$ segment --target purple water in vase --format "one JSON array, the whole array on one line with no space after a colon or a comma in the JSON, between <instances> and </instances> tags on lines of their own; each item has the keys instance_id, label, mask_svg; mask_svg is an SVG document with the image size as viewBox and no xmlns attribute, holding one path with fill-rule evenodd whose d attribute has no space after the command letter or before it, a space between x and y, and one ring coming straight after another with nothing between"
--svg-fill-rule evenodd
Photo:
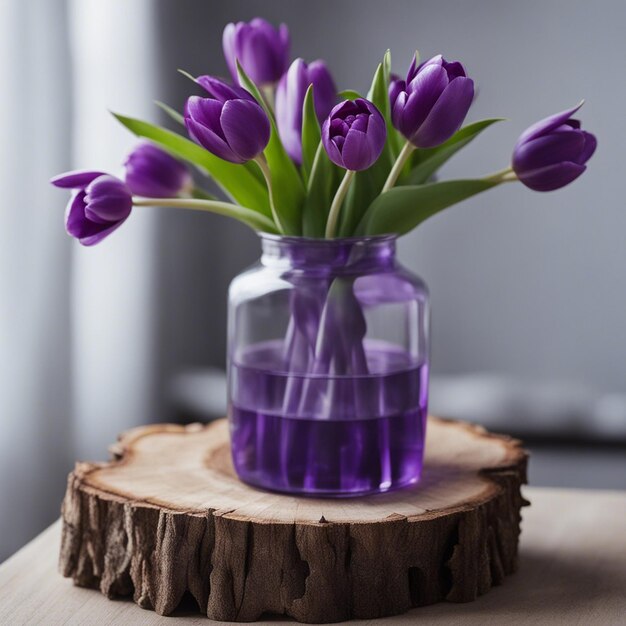
<instances>
[{"instance_id":1,"label":"purple water in vase","mask_svg":"<svg viewBox=\"0 0 626 626\"><path fill-rule=\"evenodd\" d=\"M263 488L302 495L347 496L383 491L418 482L422 466L428 390L428 298L425 284L396 263L394 237L340 240L317 240L262 236L263 254L260 263L232 281L229 300L229 413L233 462L240 479Z\"/></svg>"}]
</instances>

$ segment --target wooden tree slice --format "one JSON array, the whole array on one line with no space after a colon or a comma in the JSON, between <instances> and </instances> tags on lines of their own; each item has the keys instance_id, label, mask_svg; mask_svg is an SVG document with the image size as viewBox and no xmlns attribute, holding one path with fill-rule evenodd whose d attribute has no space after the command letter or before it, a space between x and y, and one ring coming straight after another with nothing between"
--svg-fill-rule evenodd
<instances>
[{"instance_id":1,"label":"wooden tree slice","mask_svg":"<svg viewBox=\"0 0 626 626\"><path fill-rule=\"evenodd\" d=\"M428 418L425 469L419 485L387 494L348 499L307 499L269 493L249 487L237 479L231 462L226 419L204 426L153 425L125 432L112 449L114 459L108 463L78 463L69 478L63 509L63 535L60 560L61 571L78 585L97 588L109 597L132 595L137 604L165 616L172 613L184 597L193 597L204 614L218 621L253 621L268 613L288 615L302 622L330 622L356 618L372 618L401 613L412 607L443 601L470 602L515 570L522 498L519 487L526 481L527 455L518 442L465 423Z\"/></svg>"}]
</instances>

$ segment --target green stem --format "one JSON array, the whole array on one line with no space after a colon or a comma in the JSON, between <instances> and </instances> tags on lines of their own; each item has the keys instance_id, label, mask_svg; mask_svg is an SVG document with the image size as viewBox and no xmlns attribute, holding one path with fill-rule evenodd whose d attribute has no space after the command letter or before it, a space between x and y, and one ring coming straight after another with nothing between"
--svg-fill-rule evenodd
<instances>
[{"instance_id":1,"label":"green stem","mask_svg":"<svg viewBox=\"0 0 626 626\"><path fill-rule=\"evenodd\" d=\"M230 203L221 201L207 200L192 198L133 198L133 206L152 206L198 210L210 212L234 218L245 223L253 229L271 233L276 233L276 226L269 218L251 209Z\"/></svg>"},{"instance_id":2,"label":"green stem","mask_svg":"<svg viewBox=\"0 0 626 626\"><path fill-rule=\"evenodd\" d=\"M187 198L191 198L207 200L218 200L214 195L199 187L192 187L189 191L184 193L180 194L180 197Z\"/></svg>"},{"instance_id":3,"label":"green stem","mask_svg":"<svg viewBox=\"0 0 626 626\"><path fill-rule=\"evenodd\" d=\"M276 226L280 234L284 234L284 229L274 204L271 174L269 166L264 156L261 154L255 158L255 162L259 165L265 179L268 188L270 205L272 216Z\"/></svg>"},{"instance_id":4,"label":"green stem","mask_svg":"<svg viewBox=\"0 0 626 626\"><path fill-rule=\"evenodd\" d=\"M393 187L401 173L405 163L416 148L412 143L407 140L399 154L394 164L382 189L381 193L384 193Z\"/></svg>"},{"instance_id":5,"label":"green stem","mask_svg":"<svg viewBox=\"0 0 626 626\"><path fill-rule=\"evenodd\" d=\"M506 182L513 182L518 180L516 175L511 166L506 168L501 170L493 173L487 176L482 179L491 182L499 183Z\"/></svg>"},{"instance_id":6,"label":"green stem","mask_svg":"<svg viewBox=\"0 0 626 626\"><path fill-rule=\"evenodd\" d=\"M339 186L332 202L326 226L325 237L329 239L333 238L335 236L336 228L341 207L341 206L346 195L355 172L351 170L347 170Z\"/></svg>"}]
</instances>

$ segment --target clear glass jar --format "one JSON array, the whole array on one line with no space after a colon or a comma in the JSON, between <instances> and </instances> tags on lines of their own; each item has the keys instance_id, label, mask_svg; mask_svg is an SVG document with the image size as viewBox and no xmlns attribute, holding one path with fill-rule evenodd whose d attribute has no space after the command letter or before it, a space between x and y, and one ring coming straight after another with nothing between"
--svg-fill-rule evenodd
<instances>
[{"instance_id":1,"label":"clear glass jar","mask_svg":"<svg viewBox=\"0 0 626 626\"><path fill-rule=\"evenodd\" d=\"M233 462L239 477L246 483L276 491L314 496L347 496L386 491L419 481L422 466L428 393L428 291L424 282L401 266L396 259L394 236L326 240L261 235L262 257L258 263L232 280L229 293L228 334L229 414Z\"/></svg>"}]
</instances>

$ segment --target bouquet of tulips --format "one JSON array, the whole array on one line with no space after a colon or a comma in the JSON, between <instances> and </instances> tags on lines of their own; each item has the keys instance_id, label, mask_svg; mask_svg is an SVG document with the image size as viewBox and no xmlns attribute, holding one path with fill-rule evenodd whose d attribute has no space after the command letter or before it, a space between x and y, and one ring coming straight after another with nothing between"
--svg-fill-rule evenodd
<instances>
[{"instance_id":1,"label":"bouquet of tulips","mask_svg":"<svg viewBox=\"0 0 626 626\"><path fill-rule=\"evenodd\" d=\"M162 206L203 210L230 216L260 231L285 235L328 238L407 233L436 212L505 182L518 180L533 190L550 191L566 185L581 175L596 146L595 136L581 129L579 121L571 118L582 104L547 118L526 129L515 145L510 167L478 179L436 180L436 173L444 163L500 118L481 120L461 127L474 98L474 83L459 61L446 61L440 54L420 64L417 52L404 79L392 73L389 50L376 70L367 95L351 90L339 91L324 61L307 64L300 58L289 64L290 37L286 25L276 28L258 17L249 23L228 24L223 33L223 48L233 82L206 75L191 78L204 93L188 97L183 114L158 103L182 129L179 133L136 119L116 114L118 121L144 140L125 161L125 181L99 171L73 171L53 178L54 185L75 190L66 213L66 231L85 245L95 245L118 228L129 216L134 206ZM227 199L219 199L194 184L188 166L216 182Z\"/></svg>"},{"instance_id":2,"label":"bouquet of tulips","mask_svg":"<svg viewBox=\"0 0 626 626\"><path fill-rule=\"evenodd\" d=\"M385 234L403 235L443 209L506 182L518 180L531 189L544 192L564 186L583 174L597 142L572 116L581 105L546 118L524 131L515 145L510 167L476 179L438 180L435 174L444 163L499 119L487 119L462 126L475 95L474 84L461 63L435 56L421 64L416 52L403 79L392 73L390 52L385 53L365 96L353 90L338 91L325 62L318 60L307 65L301 58L289 63L289 34L284 24L277 29L259 17L248 23L229 24L224 30L223 46L232 81L210 76L189 77L203 94L189 96L182 114L163 104L159 104L180 128L175 132L141 120L115 114L119 121L144 141L126 159L124 180L98 171L73 171L52 179L54 185L74 190L66 215L67 232L85 245L95 245L116 230L130 215L134 207L155 206L202 210L230 216L259 231L292 237L320 238L367 237ZM284 279L291 283L291 317L285 337L285 371L316 374L368 374L368 365L364 342L366 327L363 306L354 289L354 276L335 277L314 285L287 274ZM307 405L307 395L292 384L284 400L287 408ZM204 176L213 180L226 198L217 198L193 181Z\"/></svg>"}]
</instances>

